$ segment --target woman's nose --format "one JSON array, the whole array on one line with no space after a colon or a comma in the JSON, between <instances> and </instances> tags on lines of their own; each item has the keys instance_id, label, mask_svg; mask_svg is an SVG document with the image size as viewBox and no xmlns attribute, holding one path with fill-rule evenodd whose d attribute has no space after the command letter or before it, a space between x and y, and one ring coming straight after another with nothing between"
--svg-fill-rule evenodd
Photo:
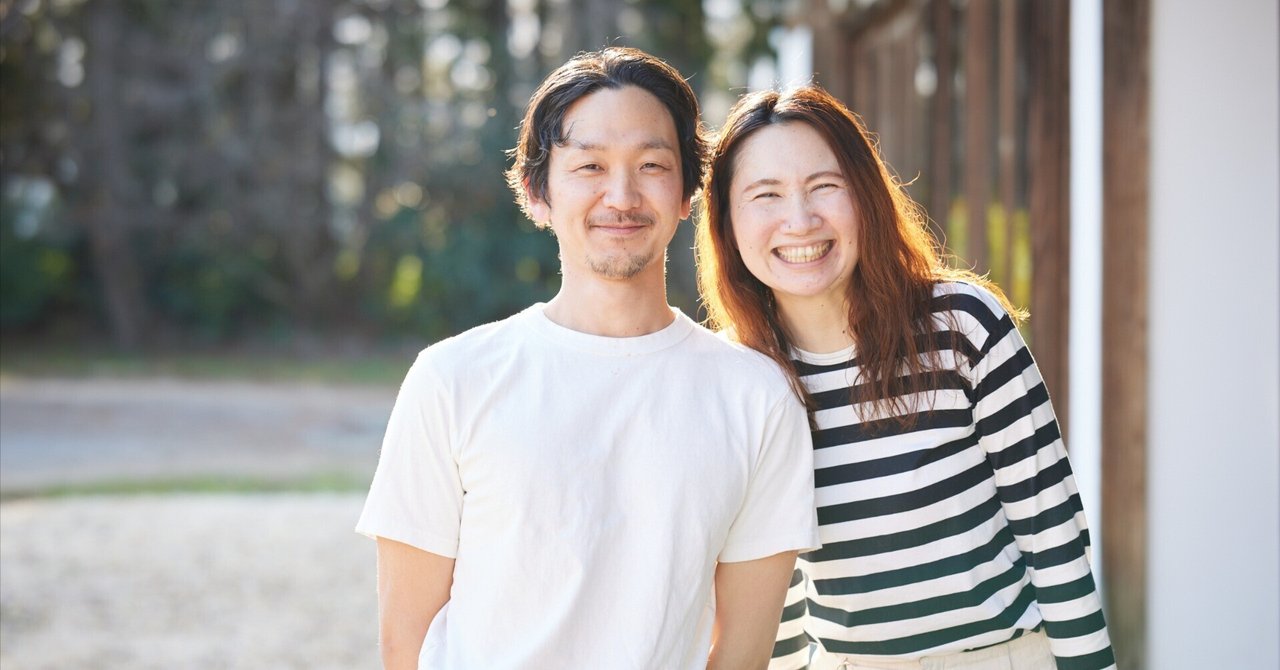
<instances>
[{"instance_id":1,"label":"woman's nose","mask_svg":"<svg viewBox=\"0 0 1280 670\"><path fill-rule=\"evenodd\" d=\"M781 228L785 232L793 234L804 234L819 226L821 222L820 218L810 205L806 197L794 197L785 211Z\"/></svg>"}]
</instances>

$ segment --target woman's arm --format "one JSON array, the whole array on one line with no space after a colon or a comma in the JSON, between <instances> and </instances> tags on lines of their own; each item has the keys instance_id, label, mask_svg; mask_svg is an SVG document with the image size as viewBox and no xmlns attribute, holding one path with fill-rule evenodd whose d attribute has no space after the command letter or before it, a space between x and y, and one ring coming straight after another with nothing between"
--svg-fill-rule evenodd
<instances>
[{"instance_id":1,"label":"woman's arm","mask_svg":"<svg viewBox=\"0 0 1280 670\"><path fill-rule=\"evenodd\" d=\"M1078 491L1045 384L1031 355L1008 315L991 299L966 309L981 322L986 337L974 344L981 350L981 358L973 368L975 425L980 444L992 466L1001 507L1026 562L1053 655L1059 667L1082 670L1113 668L1115 663L1099 595L1091 573L1088 530Z\"/></svg>"}]
</instances>

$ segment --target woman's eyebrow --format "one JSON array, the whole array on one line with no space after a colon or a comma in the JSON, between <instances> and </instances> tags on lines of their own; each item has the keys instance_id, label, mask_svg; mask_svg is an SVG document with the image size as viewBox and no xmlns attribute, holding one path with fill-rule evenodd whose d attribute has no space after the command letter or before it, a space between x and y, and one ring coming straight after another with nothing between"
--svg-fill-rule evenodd
<instances>
[{"instance_id":1,"label":"woman's eyebrow","mask_svg":"<svg viewBox=\"0 0 1280 670\"><path fill-rule=\"evenodd\" d=\"M776 186L782 183L780 180L773 178L768 177L764 178L758 179L744 186L741 190L746 191L759 186Z\"/></svg>"}]
</instances>

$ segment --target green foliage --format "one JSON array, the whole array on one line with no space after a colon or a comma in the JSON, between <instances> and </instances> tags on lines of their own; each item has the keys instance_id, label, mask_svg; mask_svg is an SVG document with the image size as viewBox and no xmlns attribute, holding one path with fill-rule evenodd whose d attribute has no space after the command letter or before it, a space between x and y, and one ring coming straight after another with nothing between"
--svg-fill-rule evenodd
<instances>
[{"instance_id":1,"label":"green foliage","mask_svg":"<svg viewBox=\"0 0 1280 670\"><path fill-rule=\"evenodd\" d=\"M146 261L153 274L148 284L149 301L171 323L204 341L219 341L237 333L237 326L247 322L264 322L272 307L255 290L255 283L259 277L271 274L270 264L254 254L246 254L241 250L214 244L187 244L173 249L167 249Z\"/></svg>"},{"instance_id":2,"label":"green foliage","mask_svg":"<svg viewBox=\"0 0 1280 670\"><path fill-rule=\"evenodd\" d=\"M0 327L7 329L25 329L36 325L56 307L69 304L74 297L76 277L75 237L67 234L59 235L48 231L49 207L42 207L16 194L6 193L0 203Z\"/></svg>"},{"instance_id":3,"label":"green foliage","mask_svg":"<svg viewBox=\"0 0 1280 670\"><path fill-rule=\"evenodd\" d=\"M558 286L555 244L550 234L519 223L521 215L511 206L510 211L454 222L443 221L427 214L403 210L371 231L364 255L370 266L366 273L375 290L366 293L367 315L390 326L393 332L417 334L432 340L451 335L467 328L514 313L533 302L549 299Z\"/></svg>"},{"instance_id":4,"label":"green foliage","mask_svg":"<svg viewBox=\"0 0 1280 670\"><path fill-rule=\"evenodd\" d=\"M317 0L313 2L193 3L127 0L120 2L38 2L11 9L0 39L0 186L9 194L23 174L49 187L58 206L39 210L40 226L20 228L32 215L7 198L0 230L0 330L36 329L65 318L104 320L83 332L163 334L166 341L204 344L331 333L369 338L439 339L550 298L559 287L556 243L548 232L535 230L515 206L502 176L527 96L544 74L581 49L615 43L643 47L668 59L700 85L728 89L708 71L715 52L700 0L586 0L592 15L605 21L588 25L576 7L543 2L516 8L502 2L424 3L407 0ZM750 19L756 46L773 19ZM524 47L511 46L521 30Z\"/></svg>"}]
</instances>

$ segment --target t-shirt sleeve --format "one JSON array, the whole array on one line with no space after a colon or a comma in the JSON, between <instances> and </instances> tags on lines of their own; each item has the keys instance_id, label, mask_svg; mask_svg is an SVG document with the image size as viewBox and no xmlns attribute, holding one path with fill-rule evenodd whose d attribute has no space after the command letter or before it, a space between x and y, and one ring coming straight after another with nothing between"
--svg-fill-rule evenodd
<instances>
[{"instance_id":1,"label":"t-shirt sleeve","mask_svg":"<svg viewBox=\"0 0 1280 670\"><path fill-rule=\"evenodd\" d=\"M378 464L356 531L370 537L381 537L400 542L446 557L456 558L463 494L449 419L447 390L425 355L420 355L408 373L394 405L383 441Z\"/></svg>"},{"instance_id":2,"label":"t-shirt sleeve","mask_svg":"<svg viewBox=\"0 0 1280 670\"><path fill-rule=\"evenodd\" d=\"M975 421L979 443L993 467L999 500L1017 545L1026 562L1053 654L1060 668L1096 670L1115 666L1100 598L1091 573L1088 530L1082 505L1045 383L1017 328L993 297L980 294L981 304L971 299L969 312L981 325L969 334L979 356L972 370Z\"/></svg>"},{"instance_id":3,"label":"t-shirt sleeve","mask_svg":"<svg viewBox=\"0 0 1280 670\"><path fill-rule=\"evenodd\" d=\"M763 558L785 551L806 551L819 547L816 511L814 500L814 475L812 463L812 444L804 407L788 392L768 414L762 435L763 439L748 484L744 500L718 559L722 562L736 562Z\"/></svg>"}]
</instances>

